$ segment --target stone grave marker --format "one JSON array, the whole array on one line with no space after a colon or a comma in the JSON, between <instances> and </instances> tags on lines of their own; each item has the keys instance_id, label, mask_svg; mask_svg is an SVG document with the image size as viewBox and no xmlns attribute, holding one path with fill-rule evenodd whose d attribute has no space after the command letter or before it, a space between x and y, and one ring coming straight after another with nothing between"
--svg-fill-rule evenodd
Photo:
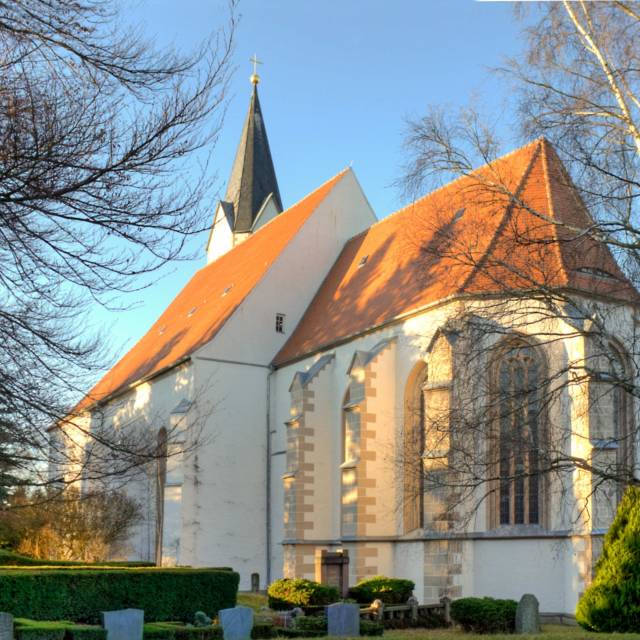
<instances>
[{"instance_id":1,"label":"stone grave marker","mask_svg":"<svg viewBox=\"0 0 640 640\"><path fill-rule=\"evenodd\" d=\"M251 633L253 626L253 611L250 607L238 606L234 608L224 609L219 611L219 620L223 630L224 640L250 640Z\"/></svg>"},{"instance_id":2,"label":"stone grave marker","mask_svg":"<svg viewBox=\"0 0 640 640\"><path fill-rule=\"evenodd\" d=\"M539 603L536 597L531 594L524 594L517 605L515 628L516 633L529 634L540 633L539 607Z\"/></svg>"},{"instance_id":3,"label":"stone grave marker","mask_svg":"<svg viewBox=\"0 0 640 640\"><path fill-rule=\"evenodd\" d=\"M360 636L360 609L357 604L349 603L335 603L326 608L327 614L328 636Z\"/></svg>"},{"instance_id":4,"label":"stone grave marker","mask_svg":"<svg viewBox=\"0 0 640 640\"><path fill-rule=\"evenodd\" d=\"M0 612L0 640L13 640L14 636L14 631L13 616L9 613L4 612Z\"/></svg>"},{"instance_id":5,"label":"stone grave marker","mask_svg":"<svg viewBox=\"0 0 640 640\"><path fill-rule=\"evenodd\" d=\"M143 636L144 614L144 610L134 609L123 609L125 610L107 611L102 612L103 626L107 631L107 640L142 640Z\"/></svg>"}]
</instances>

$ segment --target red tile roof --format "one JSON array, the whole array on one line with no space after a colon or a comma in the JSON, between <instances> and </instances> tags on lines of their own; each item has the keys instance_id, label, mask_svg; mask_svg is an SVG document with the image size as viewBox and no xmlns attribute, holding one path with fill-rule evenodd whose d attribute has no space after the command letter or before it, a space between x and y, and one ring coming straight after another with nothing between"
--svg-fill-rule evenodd
<instances>
[{"instance_id":1,"label":"red tile roof","mask_svg":"<svg viewBox=\"0 0 640 640\"><path fill-rule=\"evenodd\" d=\"M274 365L282 365L340 340L378 326L432 303L460 294L483 294L542 288L572 288L640 303L640 295L624 276L606 246L579 232L591 225L591 218L555 152L547 141L539 139L505 156L467 176L457 179L374 225L348 242L291 337L274 359ZM515 203L509 194L516 194Z\"/></svg>"},{"instance_id":2,"label":"red tile roof","mask_svg":"<svg viewBox=\"0 0 640 640\"><path fill-rule=\"evenodd\" d=\"M117 393L133 383L178 363L214 337L244 299L259 282L281 252L319 205L345 174L345 170L324 184L293 206L279 215L236 247L196 273L151 328L94 387L77 407L77 411Z\"/></svg>"}]
</instances>

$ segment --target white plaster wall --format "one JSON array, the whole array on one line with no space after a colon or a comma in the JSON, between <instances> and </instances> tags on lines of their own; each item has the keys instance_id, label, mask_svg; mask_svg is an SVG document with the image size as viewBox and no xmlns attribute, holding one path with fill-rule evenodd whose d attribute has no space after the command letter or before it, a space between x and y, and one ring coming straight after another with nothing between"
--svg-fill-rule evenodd
<instances>
[{"instance_id":1,"label":"white plaster wall","mask_svg":"<svg viewBox=\"0 0 640 640\"><path fill-rule=\"evenodd\" d=\"M112 429L115 438L119 429L125 437L132 432L155 443L160 429L165 426L172 440L171 413L183 400L191 401L193 392L192 379L193 370L190 364L186 363L150 381L139 385L115 399L104 408L101 415L93 413L93 426L100 420L104 420L104 424ZM124 477L109 479L109 484L123 490L142 505L143 522L137 526L129 542L127 559L134 560L155 561L156 508L155 497L156 470L154 461L145 466L134 470ZM181 539L181 519L175 515L181 504L175 494L169 497L170 506L164 529L167 540L172 540L175 546ZM167 466L174 470L176 461L170 458Z\"/></svg>"},{"instance_id":2,"label":"white plaster wall","mask_svg":"<svg viewBox=\"0 0 640 640\"><path fill-rule=\"evenodd\" d=\"M375 217L353 173L349 169L319 205L284 249L257 286L250 293L226 323L214 340L200 350L198 354L222 359L246 361L268 364L288 339L347 240L374 222ZM275 313L285 313L285 333L275 333Z\"/></svg>"},{"instance_id":3,"label":"white plaster wall","mask_svg":"<svg viewBox=\"0 0 640 640\"><path fill-rule=\"evenodd\" d=\"M266 574L266 448L267 384L268 368L215 362L194 357L196 397L200 410L203 442L185 469L183 504L184 513L182 554L184 562L196 566L230 566L241 574L240 589L249 589L251 573L259 573L263 582Z\"/></svg>"},{"instance_id":4,"label":"white plaster wall","mask_svg":"<svg viewBox=\"0 0 640 640\"><path fill-rule=\"evenodd\" d=\"M392 572L388 575L392 575L412 580L415 584L414 595L420 603L424 603L424 545L423 541L416 541L412 542L400 542L393 545L394 556Z\"/></svg>"},{"instance_id":5,"label":"white plaster wall","mask_svg":"<svg viewBox=\"0 0 640 640\"><path fill-rule=\"evenodd\" d=\"M541 611L573 613L576 600L568 601L565 591L565 572L571 568L572 551L570 541L566 539L543 540L539 539L509 540L478 540L465 543L465 547L473 545L474 549L472 561L468 563L465 548L463 570L470 573L471 592L464 595L486 596L519 600L524 593L532 593L539 599Z\"/></svg>"},{"instance_id":6,"label":"white plaster wall","mask_svg":"<svg viewBox=\"0 0 640 640\"><path fill-rule=\"evenodd\" d=\"M218 204L214 221L207 248L207 263L209 264L222 255L228 252L234 245L233 233L225 215L221 205Z\"/></svg>"}]
</instances>

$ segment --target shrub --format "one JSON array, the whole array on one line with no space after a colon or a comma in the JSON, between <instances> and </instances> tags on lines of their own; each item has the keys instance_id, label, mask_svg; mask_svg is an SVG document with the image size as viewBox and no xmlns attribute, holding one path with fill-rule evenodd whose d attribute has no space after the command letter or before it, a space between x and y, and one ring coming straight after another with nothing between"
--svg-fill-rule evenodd
<instances>
[{"instance_id":1,"label":"shrub","mask_svg":"<svg viewBox=\"0 0 640 640\"><path fill-rule=\"evenodd\" d=\"M203 611L212 616L220 609L235 606L239 578L237 573L210 569L83 569L6 569L0 571L0 611L11 611L14 615L39 620L71 620L75 622L99 623L101 611L128 608L139 608L145 610L145 619L150 622L174 620L192 622L196 611Z\"/></svg>"},{"instance_id":2,"label":"shrub","mask_svg":"<svg viewBox=\"0 0 640 640\"><path fill-rule=\"evenodd\" d=\"M276 632L273 624L269 622L255 622L251 632L251 638L254 640L267 640L276 636Z\"/></svg>"},{"instance_id":3,"label":"shrub","mask_svg":"<svg viewBox=\"0 0 640 640\"><path fill-rule=\"evenodd\" d=\"M362 604L371 604L374 600L379 599L386 604L404 604L412 596L415 585L411 580L394 578L390 578L383 576L377 576L360 581L354 588L353 586L349 591L349 596Z\"/></svg>"},{"instance_id":4,"label":"shrub","mask_svg":"<svg viewBox=\"0 0 640 640\"><path fill-rule=\"evenodd\" d=\"M327 633L327 618L324 616L300 616L295 619L294 626L296 630L307 631L312 631L317 633L317 635L323 635Z\"/></svg>"},{"instance_id":5,"label":"shrub","mask_svg":"<svg viewBox=\"0 0 640 640\"><path fill-rule=\"evenodd\" d=\"M154 623L149 623L144 625L143 636L144 640L221 640L223 637L223 631L221 627L212 625L205 627L186 626L182 624L174 622L158 622Z\"/></svg>"},{"instance_id":6,"label":"shrub","mask_svg":"<svg viewBox=\"0 0 640 640\"><path fill-rule=\"evenodd\" d=\"M365 619L361 619L360 624L360 636L379 636L383 635L384 631L384 627L381 623Z\"/></svg>"},{"instance_id":7,"label":"shrub","mask_svg":"<svg viewBox=\"0 0 640 640\"><path fill-rule=\"evenodd\" d=\"M21 620L15 620L14 629L14 635L17 640L64 640L67 629L67 625L63 622L48 622L50 621L37 622L23 619Z\"/></svg>"},{"instance_id":8,"label":"shrub","mask_svg":"<svg viewBox=\"0 0 640 640\"><path fill-rule=\"evenodd\" d=\"M107 636L107 631L103 628L98 626L76 625L74 623L65 621L37 621L21 618L15 619L15 636L17 640L106 640Z\"/></svg>"},{"instance_id":9,"label":"shrub","mask_svg":"<svg viewBox=\"0 0 640 640\"><path fill-rule=\"evenodd\" d=\"M578 602L576 613L576 621L583 627L592 631L607 632L640 632L640 487L631 486L626 491L620 503L614 520L605 537L602 553L595 567L595 577Z\"/></svg>"},{"instance_id":10,"label":"shrub","mask_svg":"<svg viewBox=\"0 0 640 640\"><path fill-rule=\"evenodd\" d=\"M277 610L281 610L296 607L319 606L330 604L339 600L339 594L337 588L302 579L293 579L285 578L276 581L271 584L268 589L268 603L270 608Z\"/></svg>"},{"instance_id":11,"label":"shrub","mask_svg":"<svg viewBox=\"0 0 640 640\"><path fill-rule=\"evenodd\" d=\"M497 633L501 632L512 633L515 629L515 619L517 602L513 600L504 600L489 598L478 598L470 597L456 600L451 603L451 618L466 631L478 633Z\"/></svg>"}]
</instances>

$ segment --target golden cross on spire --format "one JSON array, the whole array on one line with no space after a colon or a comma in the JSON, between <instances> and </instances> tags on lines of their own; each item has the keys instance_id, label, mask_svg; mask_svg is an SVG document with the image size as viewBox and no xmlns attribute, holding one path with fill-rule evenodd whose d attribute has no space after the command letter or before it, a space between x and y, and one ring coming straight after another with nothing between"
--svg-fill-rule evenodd
<instances>
[{"instance_id":1,"label":"golden cross on spire","mask_svg":"<svg viewBox=\"0 0 640 640\"><path fill-rule=\"evenodd\" d=\"M263 63L256 57L258 56L254 53L253 57L249 60L253 65L253 73L250 78L251 84L257 85L260 81L260 77L257 72L257 65Z\"/></svg>"}]
</instances>

